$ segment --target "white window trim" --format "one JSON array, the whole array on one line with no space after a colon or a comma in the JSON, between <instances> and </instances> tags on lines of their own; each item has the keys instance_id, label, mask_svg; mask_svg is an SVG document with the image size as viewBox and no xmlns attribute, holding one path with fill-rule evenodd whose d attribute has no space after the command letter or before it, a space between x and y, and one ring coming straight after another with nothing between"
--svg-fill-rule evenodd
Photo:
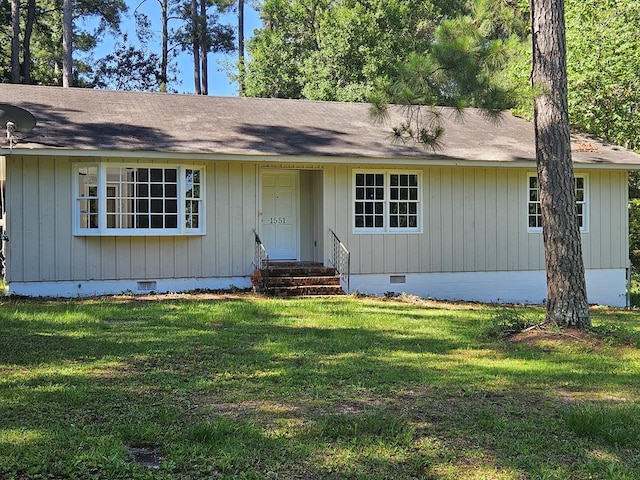
<instances>
[{"instance_id":1,"label":"white window trim","mask_svg":"<svg viewBox=\"0 0 640 480\"><path fill-rule=\"evenodd\" d=\"M586 173L574 173L574 178L582 178L584 181L584 199L582 203L583 205L583 223L580 229L580 233L589 233L589 228L590 224L589 219L590 206L589 193L590 189L589 180L589 175ZM529 191L530 179L533 177L537 178L537 173L528 172L527 176L526 189L526 211L525 220L527 227L527 233L542 233L542 227L529 227L529 206L531 202L529 200Z\"/></svg>"},{"instance_id":2,"label":"white window trim","mask_svg":"<svg viewBox=\"0 0 640 480\"><path fill-rule=\"evenodd\" d=\"M90 162L83 163L72 164L72 190L73 236L173 236L206 235L206 229L206 199L205 178L206 173L204 165L174 164ZM177 191L178 203L178 228L107 228L107 185L106 174L107 168L123 168L149 168L176 169L178 177ZM98 171L98 228L81 228L80 225L78 172L80 168L96 167ZM200 170L200 208L199 228L186 228L186 183L185 170Z\"/></svg>"},{"instance_id":3,"label":"white window trim","mask_svg":"<svg viewBox=\"0 0 640 480\"><path fill-rule=\"evenodd\" d=\"M356 169L352 170L351 183L352 188L351 215L352 230L354 234L418 234L422 233L422 225L423 221L422 214L423 204L422 181L422 172L417 170L387 169L384 168L380 169ZM385 178L384 191L384 227L356 227L355 223L356 183L356 174L383 174ZM417 191L418 195L417 202L417 227L389 227L390 215L389 208L391 187L389 179L391 174L417 175Z\"/></svg>"}]
</instances>

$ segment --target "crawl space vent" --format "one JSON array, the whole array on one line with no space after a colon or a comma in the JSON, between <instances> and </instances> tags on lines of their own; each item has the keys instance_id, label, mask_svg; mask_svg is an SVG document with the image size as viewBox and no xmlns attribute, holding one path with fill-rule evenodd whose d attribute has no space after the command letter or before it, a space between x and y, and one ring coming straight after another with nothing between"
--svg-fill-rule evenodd
<instances>
[{"instance_id":1,"label":"crawl space vent","mask_svg":"<svg viewBox=\"0 0 640 480\"><path fill-rule=\"evenodd\" d=\"M390 278L390 283L393 284L402 284L406 283L406 276L404 275L391 275Z\"/></svg>"},{"instance_id":2,"label":"crawl space vent","mask_svg":"<svg viewBox=\"0 0 640 480\"><path fill-rule=\"evenodd\" d=\"M139 281L141 282L137 282L137 289L140 291L152 291L157 289L157 285L156 281Z\"/></svg>"}]
</instances>

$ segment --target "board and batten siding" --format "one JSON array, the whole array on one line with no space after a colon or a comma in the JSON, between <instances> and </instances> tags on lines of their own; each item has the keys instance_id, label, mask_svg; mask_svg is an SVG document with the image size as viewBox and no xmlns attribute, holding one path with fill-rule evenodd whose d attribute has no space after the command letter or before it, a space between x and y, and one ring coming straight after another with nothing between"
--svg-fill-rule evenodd
<instances>
[{"instance_id":1,"label":"board and batten siding","mask_svg":"<svg viewBox=\"0 0 640 480\"><path fill-rule=\"evenodd\" d=\"M455 272L534 271L544 270L544 253L541 233L527 232L527 178L536 169L461 167L406 167L390 164L372 167L356 165L331 165L325 167L325 225L332 227L351 253L351 274L390 274ZM355 233L353 226L353 192L354 170L403 170L421 173L421 233ZM584 170L576 169L576 173L587 174L589 229L582 234L585 269L625 269L628 263L627 190L627 172L615 170Z\"/></svg>"},{"instance_id":2,"label":"board and batten siding","mask_svg":"<svg viewBox=\"0 0 640 480\"><path fill-rule=\"evenodd\" d=\"M206 178L206 235L157 237L153 236L115 236L89 237L73 235L73 164L83 159L11 155L7 160L7 230L10 240L7 245L7 282L44 282L97 280L248 277L253 268L253 233L259 218L259 177L262 168L283 168L307 170L302 177L310 193L300 196L303 203L313 202L314 206L302 205L301 211L314 219L302 224L315 231L302 233L304 257L314 258L316 247L328 261L331 245L328 230L332 228L351 252L351 273L356 274L387 274L527 271L544 270L544 257L541 234L527 232L527 176L536 169L450 166L427 166L405 167L392 164L371 167L353 164L305 163L286 165L281 161L262 163L241 160L197 162L141 159L140 164L204 165ZM419 172L421 191L421 231L417 233L354 234L353 217L353 170L403 170ZM587 175L589 228L582 236L586 269L624 269L628 264L627 173L621 170L575 169ZM110 158L113 163L136 163L130 159ZM85 158L86 163L99 159Z\"/></svg>"},{"instance_id":3,"label":"board and batten siding","mask_svg":"<svg viewBox=\"0 0 640 480\"><path fill-rule=\"evenodd\" d=\"M257 164L249 162L205 162L206 197L206 235L156 237L152 236L109 236L93 237L73 235L73 164L82 160L63 157L23 157L15 155L7 159L7 232L10 238L7 257L7 282L40 282L138 279L157 279L246 276L252 271L253 249L253 232L257 216ZM204 165L198 162L141 159L137 164ZM111 162L132 164L137 162L130 159L111 158ZM86 158L88 164L98 159Z\"/></svg>"}]
</instances>

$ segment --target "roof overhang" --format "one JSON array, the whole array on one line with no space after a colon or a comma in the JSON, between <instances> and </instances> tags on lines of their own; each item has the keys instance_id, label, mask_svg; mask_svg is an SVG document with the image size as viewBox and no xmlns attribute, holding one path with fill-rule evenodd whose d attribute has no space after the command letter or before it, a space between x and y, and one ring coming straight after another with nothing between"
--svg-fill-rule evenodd
<instances>
[{"instance_id":1,"label":"roof overhang","mask_svg":"<svg viewBox=\"0 0 640 480\"><path fill-rule=\"evenodd\" d=\"M202 162L219 161L293 164L310 164L317 165L322 164L387 165L449 167L506 168L536 168L535 160L475 160L438 156L421 158L417 157L387 157L383 158L334 156L292 155L219 154L145 151L109 150L82 150L26 148L15 148L11 149L0 148L0 155L9 158L18 156L27 157L66 157L79 160L102 161L112 159L131 159L168 160L177 162L186 161L195 161ZM588 161L573 160L574 168L588 170L620 170L633 171L640 170L640 164L626 163L615 163L594 160Z\"/></svg>"}]
</instances>

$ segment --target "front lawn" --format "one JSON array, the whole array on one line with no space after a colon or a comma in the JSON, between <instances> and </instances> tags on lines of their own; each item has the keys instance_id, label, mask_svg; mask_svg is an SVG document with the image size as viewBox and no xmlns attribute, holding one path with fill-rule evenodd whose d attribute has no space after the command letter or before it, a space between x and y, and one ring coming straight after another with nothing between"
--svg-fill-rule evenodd
<instances>
[{"instance_id":1,"label":"front lawn","mask_svg":"<svg viewBox=\"0 0 640 480\"><path fill-rule=\"evenodd\" d=\"M543 310L425 302L412 299L386 300L349 297L283 300L242 295L200 296L183 295L161 299L126 297L65 301L3 300L0 304L0 479L211 479L639 479L640 473L640 317L637 312L598 309L592 313L596 331L587 335L563 335L553 329L509 339L496 334L496 322L510 316L541 319Z\"/></svg>"}]
</instances>

